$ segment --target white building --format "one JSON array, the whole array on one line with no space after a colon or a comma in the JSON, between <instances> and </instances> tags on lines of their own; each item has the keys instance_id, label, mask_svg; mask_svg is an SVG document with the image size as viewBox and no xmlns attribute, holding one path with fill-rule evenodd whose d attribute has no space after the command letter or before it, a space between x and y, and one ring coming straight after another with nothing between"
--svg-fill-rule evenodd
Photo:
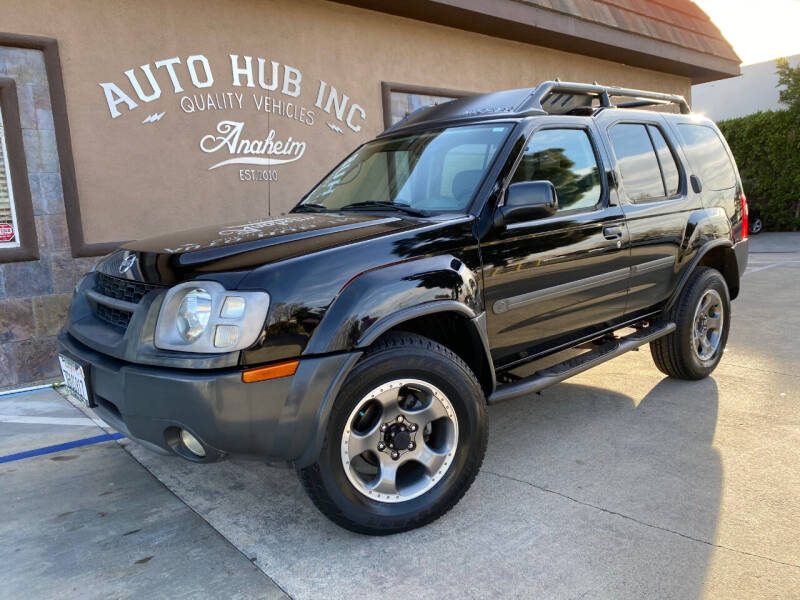
<instances>
[{"instance_id":1,"label":"white building","mask_svg":"<svg viewBox=\"0 0 800 600\"><path fill-rule=\"evenodd\" d=\"M692 107L694 112L703 113L716 121L744 116L760 111L774 110L786 107L778 103L779 92L775 61L769 61L742 66L740 76L696 85L692 86ZM788 57L789 64L794 67L800 66L800 54Z\"/></svg>"}]
</instances>

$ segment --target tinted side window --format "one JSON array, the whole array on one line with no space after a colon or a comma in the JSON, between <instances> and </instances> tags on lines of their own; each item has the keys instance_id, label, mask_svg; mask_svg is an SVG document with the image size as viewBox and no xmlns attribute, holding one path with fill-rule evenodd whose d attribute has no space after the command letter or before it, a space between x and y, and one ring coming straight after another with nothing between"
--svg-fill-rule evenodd
<instances>
[{"instance_id":1,"label":"tinted side window","mask_svg":"<svg viewBox=\"0 0 800 600\"><path fill-rule=\"evenodd\" d=\"M598 164L586 131L578 129L553 129L536 132L529 143L510 183L524 181L547 180L552 182L557 192L560 211L592 208L599 202L602 190Z\"/></svg>"},{"instance_id":2,"label":"tinted side window","mask_svg":"<svg viewBox=\"0 0 800 600\"><path fill-rule=\"evenodd\" d=\"M674 157L661 131L656 126L648 125L648 129L659 160L666 187L667 195L671 196L675 195L678 191L680 180L680 174Z\"/></svg>"},{"instance_id":3,"label":"tinted side window","mask_svg":"<svg viewBox=\"0 0 800 600\"><path fill-rule=\"evenodd\" d=\"M662 198L666 195L658 162L652 143L644 124L616 124L609 130L609 137L613 147L621 173L623 187L629 199L634 202L640 202L658 198Z\"/></svg>"},{"instance_id":4,"label":"tinted side window","mask_svg":"<svg viewBox=\"0 0 800 600\"><path fill-rule=\"evenodd\" d=\"M736 178L734 169L728 154L718 135L715 130L708 126L688 124L680 124L678 128L682 138L686 146L686 150L692 165L698 172L703 186L715 190L722 190L731 188L736 185Z\"/></svg>"}]
</instances>

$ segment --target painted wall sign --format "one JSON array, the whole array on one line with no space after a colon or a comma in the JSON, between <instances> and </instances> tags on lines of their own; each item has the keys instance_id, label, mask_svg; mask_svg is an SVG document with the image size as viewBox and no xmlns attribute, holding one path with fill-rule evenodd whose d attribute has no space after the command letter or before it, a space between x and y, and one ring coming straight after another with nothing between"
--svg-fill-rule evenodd
<instances>
[{"instance_id":1,"label":"painted wall sign","mask_svg":"<svg viewBox=\"0 0 800 600\"><path fill-rule=\"evenodd\" d=\"M168 58L125 70L119 82L99 82L111 119L140 118L142 127L155 127L171 118L213 114L215 123L211 129L197 141L201 156L208 156L204 168L210 171L229 166L238 166L239 181L278 181L277 167L302 159L316 130L337 136L360 132L367 116L362 106L325 80L305 81L301 69L260 57L229 54L225 65L216 65L203 54L189 56ZM282 134L282 126L289 122L299 123L308 130L308 135ZM151 112L144 108L147 104L167 98L171 105L159 104L159 110ZM251 116L255 113L266 117L254 123ZM241 166L269 167L267 169L246 169Z\"/></svg>"}]
</instances>

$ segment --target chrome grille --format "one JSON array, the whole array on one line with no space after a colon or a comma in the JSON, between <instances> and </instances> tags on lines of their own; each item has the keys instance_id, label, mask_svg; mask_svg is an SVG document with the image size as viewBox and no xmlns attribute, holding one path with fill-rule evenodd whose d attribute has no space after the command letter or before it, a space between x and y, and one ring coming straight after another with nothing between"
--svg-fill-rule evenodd
<instances>
[{"instance_id":1,"label":"chrome grille","mask_svg":"<svg viewBox=\"0 0 800 600\"><path fill-rule=\"evenodd\" d=\"M102 320L114 326L126 329L131 319L132 313L125 311L109 307L98 303L95 308L95 315Z\"/></svg>"},{"instance_id":2,"label":"chrome grille","mask_svg":"<svg viewBox=\"0 0 800 600\"><path fill-rule=\"evenodd\" d=\"M144 295L152 290L161 288L162 286L135 281L116 278L99 272L96 277L95 290L101 294L117 299L123 300L134 303L140 302Z\"/></svg>"},{"instance_id":3,"label":"chrome grille","mask_svg":"<svg viewBox=\"0 0 800 600\"><path fill-rule=\"evenodd\" d=\"M164 287L157 285L136 281L117 278L98 272L96 275L94 289L98 294L112 299L124 301L133 304L138 304L145 295L152 290ZM110 305L106 305L101 302L96 302L94 312L97 317L113 326L126 329L133 313Z\"/></svg>"}]
</instances>

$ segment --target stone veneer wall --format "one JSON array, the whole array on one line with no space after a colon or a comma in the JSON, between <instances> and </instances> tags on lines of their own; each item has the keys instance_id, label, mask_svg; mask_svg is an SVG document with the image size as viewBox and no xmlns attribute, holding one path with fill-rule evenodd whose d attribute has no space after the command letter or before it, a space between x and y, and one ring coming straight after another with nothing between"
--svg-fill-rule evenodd
<instances>
[{"instance_id":1,"label":"stone veneer wall","mask_svg":"<svg viewBox=\"0 0 800 600\"><path fill-rule=\"evenodd\" d=\"M0 46L0 76L14 78L16 85L26 161L40 254L40 260L0 264L0 389L26 386L59 378L55 336L63 323L74 286L80 278L98 260L93 258L76 259L71 256L49 90L42 51Z\"/></svg>"}]
</instances>

